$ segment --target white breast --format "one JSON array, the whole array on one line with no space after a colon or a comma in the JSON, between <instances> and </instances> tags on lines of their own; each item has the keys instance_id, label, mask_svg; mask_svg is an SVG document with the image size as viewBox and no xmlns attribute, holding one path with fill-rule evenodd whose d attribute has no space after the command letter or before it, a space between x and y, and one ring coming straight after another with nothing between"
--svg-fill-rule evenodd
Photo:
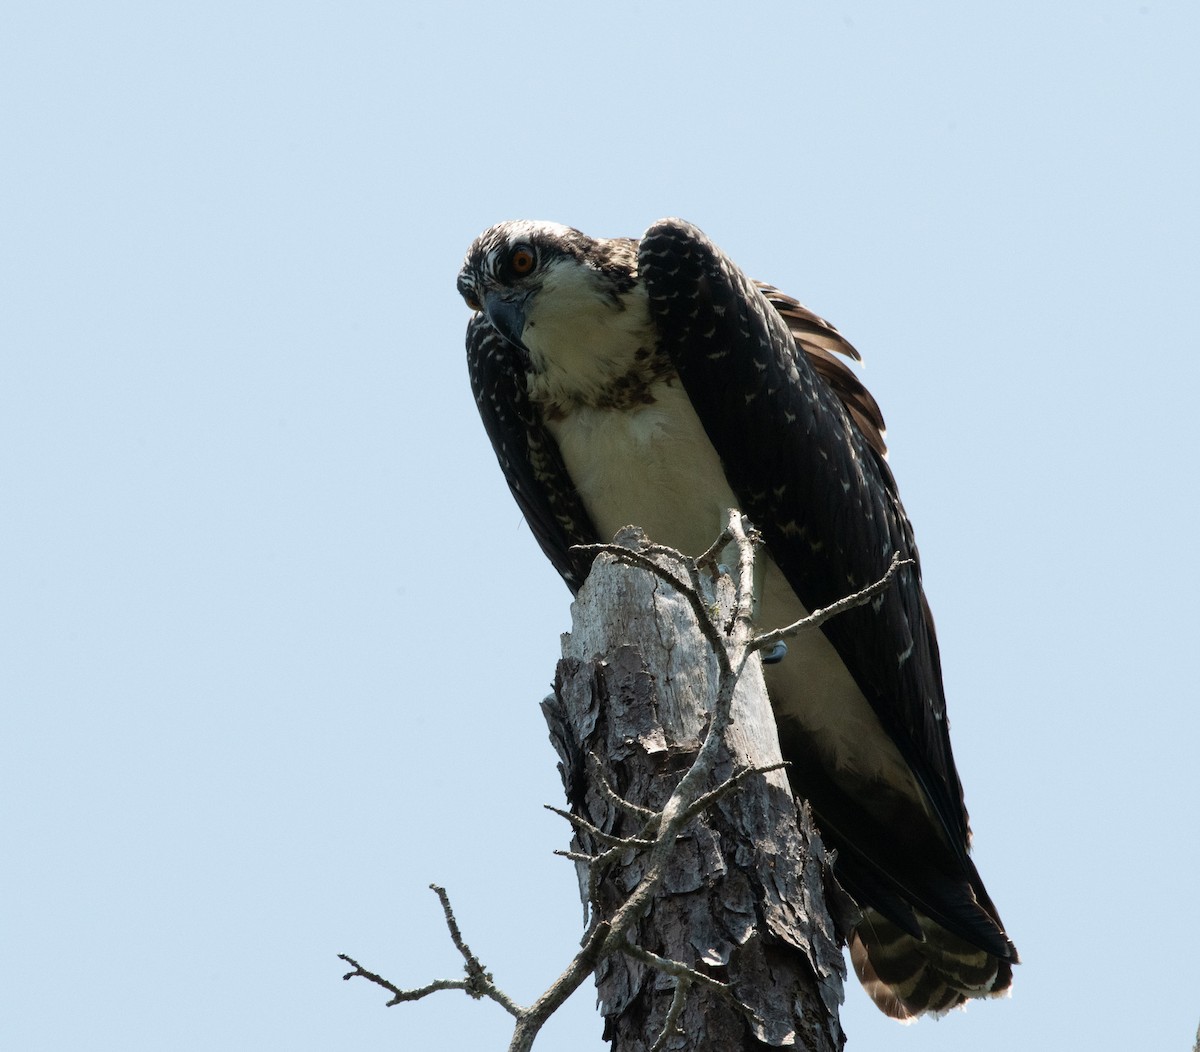
<instances>
[{"instance_id":1,"label":"white breast","mask_svg":"<svg viewBox=\"0 0 1200 1052\"><path fill-rule=\"evenodd\" d=\"M640 525L651 539L695 556L707 549L723 527L726 511L738 504L716 453L678 380L657 382L652 389L654 403L629 409L578 408L549 425L562 453L565 465L602 537L611 538L623 525ZM854 781L875 780L923 801L911 774L831 644L821 632L813 631L791 642L786 660L768 670L768 685L777 713L796 718L816 738L838 773ZM762 629L781 627L808 613L770 558L760 578L759 622Z\"/></svg>"},{"instance_id":2,"label":"white breast","mask_svg":"<svg viewBox=\"0 0 1200 1052\"><path fill-rule=\"evenodd\" d=\"M602 536L609 538L624 525L640 525L652 539L694 556L705 550L722 528L725 510L737 504L716 454L678 381L657 383L651 388L655 403L621 410L582 407L549 424L570 474Z\"/></svg>"}]
</instances>

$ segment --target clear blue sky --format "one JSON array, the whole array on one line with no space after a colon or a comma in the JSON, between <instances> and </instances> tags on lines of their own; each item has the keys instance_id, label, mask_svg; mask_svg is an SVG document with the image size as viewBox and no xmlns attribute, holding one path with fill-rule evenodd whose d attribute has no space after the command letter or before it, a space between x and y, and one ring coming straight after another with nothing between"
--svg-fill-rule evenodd
<instances>
[{"instance_id":1,"label":"clear blue sky","mask_svg":"<svg viewBox=\"0 0 1200 1052\"><path fill-rule=\"evenodd\" d=\"M738 4L10 3L0 24L0 493L3 887L0 1046L17 1050L504 1048L509 1022L497 1007L449 994L387 1011L374 989L340 982L342 950L407 986L459 971L428 882L449 887L468 940L515 998L534 998L573 952L581 916L562 823L540 808L562 794L538 703L550 683L569 598L509 498L468 393L455 273L473 236L504 218L554 218L599 235L633 234L672 213L697 222L743 266L831 318L865 354L865 378L886 412L894 469L916 529L942 644L955 743L984 875L1024 958L1012 999L907 1028L885 1021L850 981L843 1019L853 1049L1189 1048L1200 1013L1195 887L1200 873L1194 431L1200 231L1200 8L1189 2ZM543 1038L545 1048L602 1049L590 991L579 994Z\"/></svg>"}]
</instances>

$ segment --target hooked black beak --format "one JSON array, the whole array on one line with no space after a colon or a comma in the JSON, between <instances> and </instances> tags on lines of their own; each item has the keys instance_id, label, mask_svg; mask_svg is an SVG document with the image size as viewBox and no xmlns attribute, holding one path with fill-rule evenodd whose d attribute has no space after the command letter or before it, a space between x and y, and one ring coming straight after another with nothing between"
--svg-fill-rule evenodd
<instances>
[{"instance_id":1,"label":"hooked black beak","mask_svg":"<svg viewBox=\"0 0 1200 1052\"><path fill-rule=\"evenodd\" d=\"M523 349L522 336L525 326L525 305L530 293L516 294L493 291L484 296L483 311L494 328L509 342Z\"/></svg>"}]
</instances>

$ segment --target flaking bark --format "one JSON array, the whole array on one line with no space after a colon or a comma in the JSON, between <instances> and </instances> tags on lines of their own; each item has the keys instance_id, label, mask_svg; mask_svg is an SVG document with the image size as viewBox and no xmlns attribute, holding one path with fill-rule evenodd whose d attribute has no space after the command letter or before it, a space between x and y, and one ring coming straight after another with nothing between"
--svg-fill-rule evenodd
<instances>
[{"instance_id":1,"label":"flaking bark","mask_svg":"<svg viewBox=\"0 0 1200 1052\"><path fill-rule=\"evenodd\" d=\"M644 953L617 953L602 958L595 974L606 1034L616 1052L648 1052L653 1048L720 1052L783 1047L835 1052L845 1043L838 1016L844 970L839 938L826 901L826 856L806 812L798 810L782 770L752 774L693 821L670 854L663 882L627 937L632 945L729 985L728 992L669 973ZM632 804L658 811L697 756L717 690L719 665L690 605L678 591L645 569L602 555L575 601L572 632L565 636L553 694L544 704L572 812L610 836L629 837L641 830L646 818L621 805L607 786ZM710 788L747 768L768 767L781 761L773 716L756 656L739 679L731 727L726 731ZM646 852L629 848L597 876L583 860L576 863L589 926L611 917L642 880ZM729 578L720 578L705 599L721 605L723 625L734 602ZM595 857L608 845L584 828L577 828L572 850ZM674 1002L678 1025L663 1031Z\"/></svg>"}]
</instances>

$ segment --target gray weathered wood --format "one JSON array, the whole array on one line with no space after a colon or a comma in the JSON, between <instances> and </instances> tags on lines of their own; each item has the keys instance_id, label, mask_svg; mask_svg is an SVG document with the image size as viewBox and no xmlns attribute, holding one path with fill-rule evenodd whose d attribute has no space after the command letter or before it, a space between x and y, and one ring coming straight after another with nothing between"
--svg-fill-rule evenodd
<instances>
[{"instance_id":1,"label":"gray weathered wood","mask_svg":"<svg viewBox=\"0 0 1200 1052\"><path fill-rule=\"evenodd\" d=\"M838 1016L844 968L839 939L825 899L825 853L806 813L798 811L783 771L752 775L695 821L677 844L656 897L629 937L634 944L729 983L744 1012L725 994L696 984L689 988L678 1032L665 1042L664 1048L732 1052L742 1049L798 1048L833 1052L845 1043ZM698 629L691 606L669 585L649 572L601 555L574 605L572 632L565 636L553 695L544 705L572 810L608 834L630 837L643 821L620 808L599 788L589 754L597 756L604 778L629 802L658 810L697 754L719 680L716 658ZM616 953L601 961L596 978L606 1034L616 1052L646 1052L661 1032L676 981L644 963ZM745 669L734 703L734 718L711 787L747 766L765 766L781 761L775 727L757 657ZM628 848L599 884L596 903L588 903L588 869L578 866L586 913L608 919L638 884L645 870L645 853ZM593 854L603 849L584 831L573 841L573 850ZM724 578L711 598L730 609L733 589Z\"/></svg>"}]
</instances>

